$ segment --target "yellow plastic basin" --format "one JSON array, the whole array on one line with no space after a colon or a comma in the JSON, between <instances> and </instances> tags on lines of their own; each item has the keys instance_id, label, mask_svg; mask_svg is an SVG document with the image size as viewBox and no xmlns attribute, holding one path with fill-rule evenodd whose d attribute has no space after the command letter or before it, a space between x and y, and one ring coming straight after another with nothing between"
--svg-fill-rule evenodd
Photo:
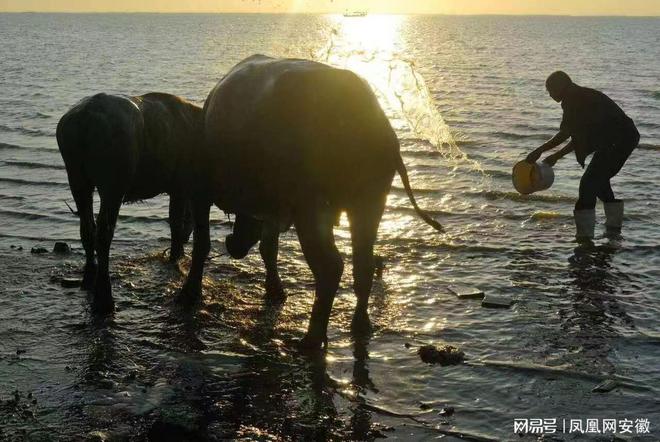
<instances>
[{"instance_id":1,"label":"yellow plastic basin","mask_svg":"<svg viewBox=\"0 0 660 442\"><path fill-rule=\"evenodd\" d=\"M512 176L513 187L520 193L525 195L550 188L554 181L554 173L551 166L544 162L540 163L530 163L525 160L519 162L513 167Z\"/></svg>"}]
</instances>

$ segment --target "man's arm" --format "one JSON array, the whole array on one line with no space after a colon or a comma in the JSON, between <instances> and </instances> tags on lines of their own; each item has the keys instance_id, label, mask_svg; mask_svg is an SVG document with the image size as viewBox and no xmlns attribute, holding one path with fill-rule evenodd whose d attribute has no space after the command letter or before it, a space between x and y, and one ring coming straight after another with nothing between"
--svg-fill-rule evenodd
<instances>
[{"instance_id":1,"label":"man's arm","mask_svg":"<svg viewBox=\"0 0 660 442\"><path fill-rule=\"evenodd\" d=\"M566 132L560 130L558 133L545 143L536 149L527 156L526 161L530 163L536 162L541 156L545 152L549 150L553 149L561 144L567 140L571 136Z\"/></svg>"},{"instance_id":2,"label":"man's arm","mask_svg":"<svg viewBox=\"0 0 660 442\"><path fill-rule=\"evenodd\" d=\"M575 150L575 146L572 140L559 151L545 158L543 161L553 167L557 161L569 153Z\"/></svg>"}]
</instances>

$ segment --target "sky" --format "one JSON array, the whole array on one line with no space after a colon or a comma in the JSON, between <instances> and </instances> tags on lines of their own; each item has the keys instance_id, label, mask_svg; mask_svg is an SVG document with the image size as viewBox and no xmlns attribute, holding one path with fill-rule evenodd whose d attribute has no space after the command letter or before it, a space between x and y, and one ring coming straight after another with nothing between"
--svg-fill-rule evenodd
<instances>
[{"instance_id":1,"label":"sky","mask_svg":"<svg viewBox=\"0 0 660 442\"><path fill-rule=\"evenodd\" d=\"M99 12L132 12L137 11L160 12L242 12L261 13L284 12L342 12L346 10L366 10L372 13L425 13L448 14L541 14L564 15L607 15L660 16L660 0L182 0L0 0L0 11Z\"/></svg>"}]
</instances>

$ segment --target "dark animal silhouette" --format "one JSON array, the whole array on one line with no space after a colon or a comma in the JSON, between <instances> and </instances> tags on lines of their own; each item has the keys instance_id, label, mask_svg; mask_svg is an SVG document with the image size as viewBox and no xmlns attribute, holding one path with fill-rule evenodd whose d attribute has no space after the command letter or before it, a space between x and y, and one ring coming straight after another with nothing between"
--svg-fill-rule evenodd
<instances>
[{"instance_id":1,"label":"dark animal silhouette","mask_svg":"<svg viewBox=\"0 0 660 442\"><path fill-rule=\"evenodd\" d=\"M57 142L66 167L70 187L80 220L80 233L86 256L83 286L94 290L93 306L96 311L104 313L114 309L108 267L109 251L121 204L150 198L166 192L170 196L169 219L171 231L171 244L170 259L176 260L183 255L183 245L190 235L192 220L184 215L191 211L184 192L192 165L193 158L201 137L201 108L173 95L158 93L151 93L141 96L129 97L99 94L83 99L63 116L57 125ZM100 210L95 224L93 210L93 192L96 187L100 197Z\"/></svg>"},{"instance_id":2,"label":"dark animal silhouette","mask_svg":"<svg viewBox=\"0 0 660 442\"><path fill-rule=\"evenodd\" d=\"M416 205L399 151L398 140L369 85L354 73L307 60L275 59L259 54L246 59L233 68L210 93L204 106L204 159L193 197L195 229L192 265L182 293L183 298L192 301L200 297L203 265L210 248L208 218L210 205L214 203L224 211L237 214L233 235L227 237L227 247L232 256L241 257L258 241L267 272L267 286L278 290L280 285L276 269L278 234L295 225L302 249L315 278L316 294L307 333L302 344L310 348L319 348L326 341L328 319L343 269L343 263L334 241L333 229L342 211L347 211L352 239L354 288L358 300L353 320L354 329L369 328L367 308L374 272L373 247L394 174L398 172L414 207L422 218L439 231L443 228Z\"/></svg>"}]
</instances>

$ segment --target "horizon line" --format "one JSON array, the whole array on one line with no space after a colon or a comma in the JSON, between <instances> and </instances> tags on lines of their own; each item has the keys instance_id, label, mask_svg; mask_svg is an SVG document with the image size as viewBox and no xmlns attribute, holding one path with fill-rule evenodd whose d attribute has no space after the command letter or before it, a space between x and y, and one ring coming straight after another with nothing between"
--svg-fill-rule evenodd
<instances>
[{"instance_id":1,"label":"horizon line","mask_svg":"<svg viewBox=\"0 0 660 442\"><path fill-rule=\"evenodd\" d=\"M219 15L225 14L230 15L242 14L249 15L342 15L344 12L311 11L307 12L275 11L266 12L260 11L162 11L142 10L120 11L76 11L70 10L52 11L26 10L24 11L0 11L0 14L159 14L163 15L170 14L178 14L199 15L204 14L208 15L212 14ZM535 14L497 13L456 13L412 12L408 13L396 12L375 12L368 15L405 15L444 16L488 16L511 17L542 17L601 18L605 17L616 18L660 18L660 14L656 15L643 15L595 14L549 14L539 13Z\"/></svg>"}]
</instances>

